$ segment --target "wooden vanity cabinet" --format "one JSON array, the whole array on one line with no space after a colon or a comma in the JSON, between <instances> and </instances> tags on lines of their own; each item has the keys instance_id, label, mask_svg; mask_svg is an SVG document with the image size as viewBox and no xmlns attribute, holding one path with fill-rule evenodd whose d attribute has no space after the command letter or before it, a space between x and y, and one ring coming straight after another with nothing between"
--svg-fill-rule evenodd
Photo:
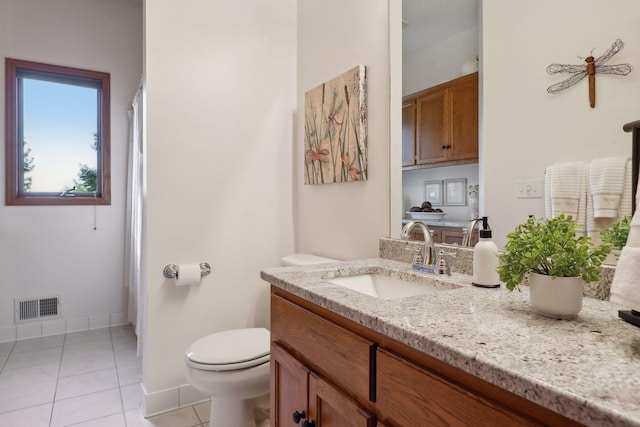
<instances>
[{"instance_id":1,"label":"wooden vanity cabinet","mask_svg":"<svg viewBox=\"0 0 640 427\"><path fill-rule=\"evenodd\" d=\"M431 233L434 243L454 244L461 245L464 237L464 231L460 228L428 225L429 229ZM419 228L414 228L411 233L411 239L416 240L423 241L424 237L422 232ZM475 246L479 239L478 232L476 229L472 236L471 243L471 247Z\"/></svg>"},{"instance_id":2,"label":"wooden vanity cabinet","mask_svg":"<svg viewBox=\"0 0 640 427\"><path fill-rule=\"evenodd\" d=\"M273 343L271 347L271 405L272 409L270 423L274 426L287 426L297 424L308 427L375 427L375 417L363 409L347 395L304 365L278 344Z\"/></svg>"},{"instance_id":3,"label":"wooden vanity cabinet","mask_svg":"<svg viewBox=\"0 0 640 427\"><path fill-rule=\"evenodd\" d=\"M305 420L315 423L306 427L375 427L375 417L356 402L369 402L374 391L371 386L372 362L375 356L376 344L320 317L313 313L276 295L272 295L271 302L271 423L272 427L294 425L293 414L297 411Z\"/></svg>"},{"instance_id":4,"label":"wooden vanity cabinet","mask_svg":"<svg viewBox=\"0 0 640 427\"><path fill-rule=\"evenodd\" d=\"M559 426L574 427L580 424L414 349L272 285L271 292L271 427L294 426L293 414L297 412L300 425L307 427L334 427L477 426Z\"/></svg>"},{"instance_id":5,"label":"wooden vanity cabinet","mask_svg":"<svg viewBox=\"0 0 640 427\"><path fill-rule=\"evenodd\" d=\"M403 166L440 166L478 162L478 73L473 73L403 98ZM414 133L410 131L410 124L414 124ZM411 116L412 108L415 108L415 114ZM414 142L412 149L411 142L412 138ZM413 162L409 161L413 157Z\"/></svg>"},{"instance_id":6,"label":"wooden vanity cabinet","mask_svg":"<svg viewBox=\"0 0 640 427\"><path fill-rule=\"evenodd\" d=\"M539 425L531 420L508 411L454 384L448 382L419 366L401 357L395 355L383 349L379 349L377 357L377 389L378 407L387 420L398 426L451 426L456 425L493 427L494 426L532 426Z\"/></svg>"}]
</instances>

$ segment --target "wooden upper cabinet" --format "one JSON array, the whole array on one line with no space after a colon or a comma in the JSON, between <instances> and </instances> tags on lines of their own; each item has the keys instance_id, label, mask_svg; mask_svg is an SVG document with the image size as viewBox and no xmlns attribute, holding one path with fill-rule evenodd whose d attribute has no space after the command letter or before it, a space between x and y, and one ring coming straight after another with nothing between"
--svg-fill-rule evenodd
<instances>
[{"instance_id":1,"label":"wooden upper cabinet","mask_svg":"<svg viewBox=\"0 0 640 427\"><path fill-rule=\"evenodd\" d=\"M455 85L452 85L449 89L450 110L451 124L450 128L451 132L451 147L449 155L451 159L461 160L468 159L478 159L478 76L475 72L469 79L464 78L457 80Z\"/></svg>"},{"instance_id":2,"label":"wooden upper cabinet","mask_svg":"<svg viewBox=\"0 0 640 427\"><path fill-rule=\"evenodd\" d=\"M417 110L416 149L417 155L416 160L416 164L422 164L440 162L447 160L447 151L445 148L449 137L448 126L449 118L446 112L448 103L446 90L438 90L426 94L417 99Z\"/></svg>"},{"instance_id":3,"label":"wooden upper cabinet","mask_svg":"<svg viewBox=\"0 0 640 427\"><path fill-rule=\"evenodd\" d=\"M426 90L404 99L403 106L403 166L420 165L440 165L447 164L451 165L478 162L478 73L473 73ZM409 137L405 141L405 134L410 135L410 131L404 129L409 125L409 115L407 111L405 121L405 109L411 102L415 102L416 108L415 123L415 163L407 162L410 155Z\"/></svg>"},{"instance_id":4,"label":"wooden upper cabinet","mask_svg":"<svg viewBox=\"0 0 640 427\"><path fill-rule=\"evenodd\" d=\"M415 164L415 149L416 127L416 103L414 98L403 102L402 109L402 166L410 166Z\"/></svg>"}]
</instances>

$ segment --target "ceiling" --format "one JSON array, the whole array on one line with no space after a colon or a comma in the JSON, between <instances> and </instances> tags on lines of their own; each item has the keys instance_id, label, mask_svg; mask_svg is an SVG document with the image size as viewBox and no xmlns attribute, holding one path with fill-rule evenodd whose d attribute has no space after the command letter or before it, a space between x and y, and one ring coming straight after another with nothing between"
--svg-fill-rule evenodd
<instances>
[{"instance_id":1,"label":"ceiling","mask_svg":"<svg viewBox=\"0 0 640 427\"><path fill-rule=\"evenodd\" d=\"M477 25L479 21L478 13L479 7L479 0L402 0L403 16L403 55L410 55Z\"/></svg>"}]
</instances>

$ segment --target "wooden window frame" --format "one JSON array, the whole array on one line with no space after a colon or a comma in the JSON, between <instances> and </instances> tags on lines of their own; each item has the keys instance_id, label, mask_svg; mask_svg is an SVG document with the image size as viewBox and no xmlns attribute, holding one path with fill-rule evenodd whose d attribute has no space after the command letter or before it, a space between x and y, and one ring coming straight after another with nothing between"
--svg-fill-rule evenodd
<instances>
[{"instance_id":1,"label":"wooden window frame","mask_svg":"<svg viewBox=\"0 0 640 427\"><path fill-rule=\"evenodd\" d=\"M8 58L5 61L6 81L5 102L6 106L5 141L6 156L5 197L6 205L111 205L110 170L110 74L106 73ZM55 74L62 78L95 80L99 82L98 99L97 154L97 188L96 193L77 193L72 197L61 197L60 193L46 192L24 192L24 174L20 167L22 163L21 151L22 147L18 140L18 113L20 108L18 96L18 84L17 79L19 70Z\"/></svg>"}]
</instances>

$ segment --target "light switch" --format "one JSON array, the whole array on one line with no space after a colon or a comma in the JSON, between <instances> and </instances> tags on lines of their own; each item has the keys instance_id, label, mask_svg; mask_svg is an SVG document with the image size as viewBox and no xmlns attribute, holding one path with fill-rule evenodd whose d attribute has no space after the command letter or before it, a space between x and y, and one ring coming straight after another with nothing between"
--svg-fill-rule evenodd
<instances>
[{"instance_id":1,"label":"light switch","mask_svg":"<svg viewBox=\"0 0 640 427\"><path fill-rule=\"evenodd\" d=\"M539 179L531 179L529 180L519 180L516 182L517 188L517 198L543 198L543 180Z\"/></svg>"}]
</instances>

